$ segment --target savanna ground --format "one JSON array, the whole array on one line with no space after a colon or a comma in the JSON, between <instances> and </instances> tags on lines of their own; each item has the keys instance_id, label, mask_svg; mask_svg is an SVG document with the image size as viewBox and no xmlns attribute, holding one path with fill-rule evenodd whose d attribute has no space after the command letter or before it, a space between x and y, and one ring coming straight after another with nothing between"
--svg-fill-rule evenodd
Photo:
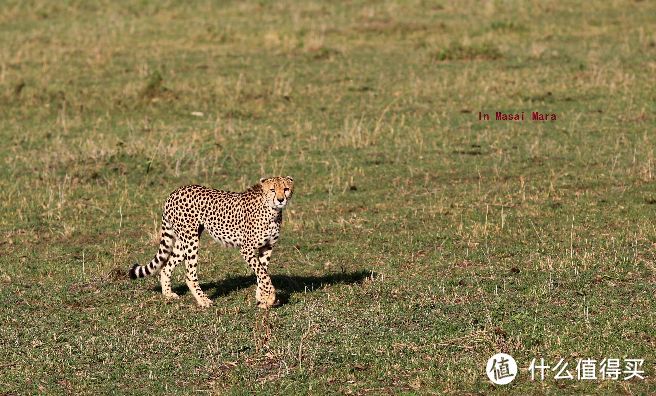
<instances>
[{"instance_id":1,"label":"savanna ground","mask_svg":"<svg viewBox=\"0 0 656 396\"><path fill-rule=\"evenodd\" d=\"M0 393L263 393L312 394L331 393L655 393L655 165L656 3L647 1L330 2L257 1L213 2L9 1L0 4L0 365ZM255 308L254 278L236 250L221 249L206 236L201 239L200 280L216 305L206 310L197 309L178 269L174 277L181 300L164 302L156 278L128 281L126 271L133 262L147 263L156 251L162 203L175 187L192 182L239 191L266 175L293 175L297 186L270 269L285 304L267 314ZM534 356L554 364L565 357L573 371L577 358L643 358L646 380L530 381L526 369ZM496 388L486 377L484 363L495 352L511 353L522 371L511 385ZM554 122L478 122L478 112L556 112Z\"/></svg>"}]
</instances>

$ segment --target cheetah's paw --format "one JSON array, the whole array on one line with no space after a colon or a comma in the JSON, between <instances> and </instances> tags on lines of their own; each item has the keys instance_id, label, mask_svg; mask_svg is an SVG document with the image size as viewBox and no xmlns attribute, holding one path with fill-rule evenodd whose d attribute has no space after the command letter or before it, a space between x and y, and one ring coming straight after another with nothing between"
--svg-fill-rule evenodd
<instances>
[{"instance_id":1,"label":"cheetah's paw","mask_svg":"<svg viewBox=\"0 0 656 396\"><path fill-rule=\"evenodd\" d=\"M203 297L197 300L197 304L202 308L207 308L213 305L213 301L207 297Z\"/></svg>"},{"instance_id":2,"label":"cheetah's paw","mask_svg":"<svg viewBox=\"0 0 656 396\"><path fill-rule=\"evenodd\" d=\"M265 309L266 309L279 306L280 304L279 300L276 299L276 295L275 292L264 296L258 294L256 297L257 297L257 304L258 308Z\"/></svg>"},{"instance_id":3,"label":"cheetah's paw","mask_svg":"<svg viewBox=\"0 0 656 396\"><path fill-rule=\"evenodd\" d=\"M165 299L168 300L175 300L180 298L181 297L177 294L173 292L170 292L172 293L164 294Z\"/></svg>"}]
</instances>

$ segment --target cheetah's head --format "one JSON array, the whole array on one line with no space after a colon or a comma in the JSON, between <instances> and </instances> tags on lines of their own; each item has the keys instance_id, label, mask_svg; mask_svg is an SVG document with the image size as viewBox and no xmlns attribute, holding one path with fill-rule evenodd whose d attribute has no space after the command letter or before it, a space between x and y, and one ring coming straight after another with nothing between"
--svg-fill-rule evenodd
<instances>
[{"instance_id":1,"label":"cheetah's head","mask_svg":"<svg viewBox=\"0 0 656 396\"><path fill-rule=\"evenodd\" d=\"M273 209L281 209L285 207L293 193L293 178L288 176L286 177L279 177L264 178L260 179L260 183L268 201Z\"/></svg>"}]
</instances>

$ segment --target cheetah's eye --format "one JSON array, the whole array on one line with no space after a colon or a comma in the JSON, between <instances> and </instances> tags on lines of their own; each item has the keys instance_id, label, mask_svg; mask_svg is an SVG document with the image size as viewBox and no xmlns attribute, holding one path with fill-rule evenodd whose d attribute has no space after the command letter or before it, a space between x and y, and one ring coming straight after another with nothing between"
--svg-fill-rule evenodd
<instances>
[{"instance_id":1,"label":"cheetah's eye","mask_svg":"<svg viewBox=\"0 0 656 396\"><path fill-rule=\"evenodd\" d=\"M284 191L287 192L289 191L289 188L284 188Z\"/></svg>"},{"instance_id":2,"label":"cheetah's eye","mask_svg":"<svg viewBox=\"0 0 656 396\"><path fill-rule=\"evenodd\" d=\"M270 189L271 192L275 192L275 189Z\"/></svg>"}]
</instances>

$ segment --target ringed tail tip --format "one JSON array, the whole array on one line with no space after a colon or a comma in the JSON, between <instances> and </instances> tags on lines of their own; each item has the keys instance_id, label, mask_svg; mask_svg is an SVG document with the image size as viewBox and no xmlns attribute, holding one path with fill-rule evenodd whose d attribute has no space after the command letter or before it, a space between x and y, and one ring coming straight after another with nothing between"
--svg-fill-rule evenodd
<instances>
[{"instance_id":1,"label":"ringed tail tip","mask_svg":"<svg viewBox=\"0 0 656 396\"><path fill-rule=\"evenodd\" d=\"M130 280L131 279L136 279L138 278L137 273L137 268L140 266L138 265L140 264L136 263L130 268L129 273Z\"/></svg>"}]
</instances>

